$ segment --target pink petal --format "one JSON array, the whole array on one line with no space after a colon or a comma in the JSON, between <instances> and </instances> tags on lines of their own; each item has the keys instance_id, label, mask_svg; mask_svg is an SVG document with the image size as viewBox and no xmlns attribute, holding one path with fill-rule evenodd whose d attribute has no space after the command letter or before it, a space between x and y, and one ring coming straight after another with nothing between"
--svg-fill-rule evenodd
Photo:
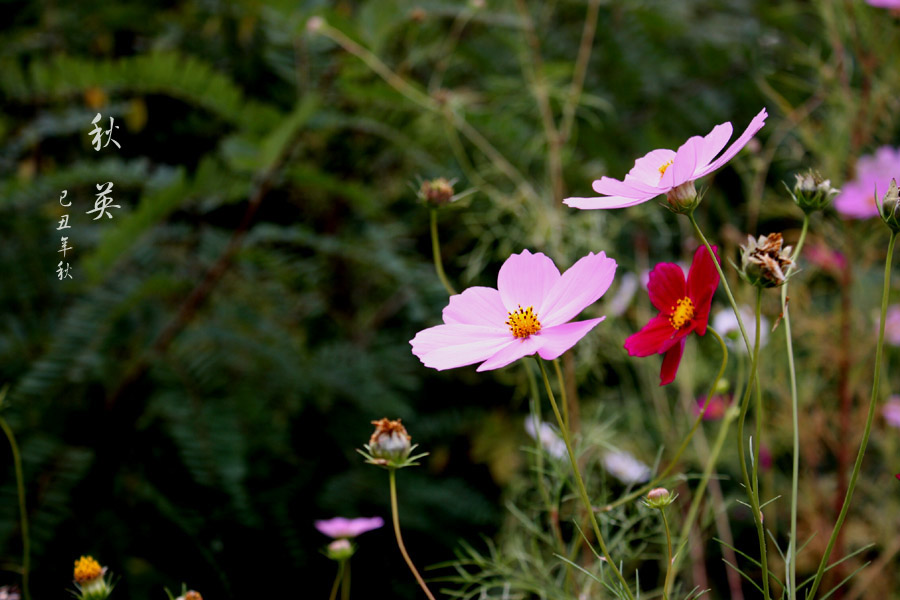
<instances>
[{"instance_id":1,"label":"pink petal","mask_svg":"<svg viewBox=\"0 0 900 600\"><path fill-rule=\"evenodd\" d=\"M660 386L669 384L673 381L677 373L686 343L686 337L683 337L680 342L672 346L666 353L661 367L660 380Z\"/></svg>"},{"instance_id":2,"label":"pink petal","mask_svg":"<svg viewBox=\"0 0 900 600\"><path fill-rule=\"evenodd\" d=\"M661 176L659 169L668 162L675 160L676 152L669 149L658 149L650 152L635 161L634 167L629 172L625 180L636 179L653 188L659 188Z\"/></svg>"},{"instance_id":3,"label":"pink petal","mask_svg":"<svg viewBox=\"0 0 900 600\"><path fill-rule=\"evenodd\" d=\"M693 179L699 178L696 172L706 167L723 148L733 133L733 128L731 122L727 122L715 126L702 140L698 148L695 172Z\"/></svg>"},{"instance_id":4,"label":"pink petal","mask_svg":"<svg viewBox=\"0 0 900 600\"><path fill-rule=\"evenodd\" d=\"M734 141L717 159L705 167L697 170L694 175L695 178L699 178L718 169L736 155L763 126L768 115L765 107L754 118L739 138Z\"/></svg>"},{"instance_id":5,"label":"pink petal","mask_svg":"<svg viewBox=\"0 0 900 600\"><path fill-rule=\"evenodd\" d=\"M329 520L318 520L314 523L316 528L323 534L333 538L352 538L371 530L377 529L383 526L385 521L380 517L347 519L342 517L337 517Z\"/></svg>"},{"instance_id":6,"label":"pink petal","mask_svg":"<svg viewBox=\"0 0 900 600\"><path fill-rule=\"evenodd\" d=\"M558 357L573 346L592 329L606 317L576 322L572 322L544 329L536 337L542 342L538 352L541 357L547 360L552 360Z\"/></svg>"},{"instance_id":7,"label":"pink petal","mask_svg":"<svg viewBox=\"0 0 900 600\"><path fill-rule=\"evenodd\" d=\"M591 253L580 259L559 278L546 296L537 311L538 317L543 327L552 327L567 322L579 314L583 309L597 301L606 291L612 283L616 268L616 261L607 257L603 251L598 254Z\"/></svg>"},{"instance_id":8,"label":"pink petal","mask_svg":"<svg viewBox=\"0 0 900 600\"><path fill-rule=\"evenodd\" d=\"M477 368L478 372L500 368L505 366L520 358L534 354L541 346L540 335L533 335L529 337L521 339L514 339L513 342L496 352Z\"/></svg>"},{"instance_id":9,"label":"pink petal","mask_svg":"<svg viewBox=\"0 0 900 600\"><path fill-rule=\"evenodd\" d=\"M645 202L660 194L655 192L653 195L646 195L640 198L630 198L622 196L615 196L593 197L589 198L583 197L573 197L567 198L562 202L571 207L581 209L602 209L623 208L633 206Z\"/></svg>"},{"instance_id":10,"label":"pink petal","mask_svg":"<svg viewBox=\"0 0 900 600\"><path fill-rule=\"evenodd\" d=\"M461 324L446 324L429 328L419 332L411 342L413 352L425 366L439 370L443 370L473 364L489 358L507 345L513 344L517 341L510 332L482 326Z\"/></svg>"},{"instance_id":11,"label":"pink petal","mask_svg":"<svg viewBox=\"0 0 900 600\"><path fill-rule=\"evenodd\" d=\"M467 289L461 293L450 297L448 306L443 310L443 319L446 324L464 324L479 325L497 328L505 331L509 329L505 322L509 316L503 304L499 292L494 288L476 286Z\"/></svg>"},{"instance_id":12,"label":"pink petal","mask_svg":"<svg viewBox=\"0 0 900 600\"><path fill-rule=\"evenodd\" d=\"M680 266L674 263L658 263L650 273L647 286L651 303L656 308L667 315L671 315L678 301L686 296L684 272Z\"/></svg>"},{"instance_id":13,"label":"pink petal","mask_svg":"<svg viewBox=\"0 0 900 600\"><path fill-rule=\"evenodd\" d=\"M642 357L665 352L677 341L679 333L672 325L667 316L660 314L649 321L647 325L638 332L628 337L623 345L630 355Z\"/></svg>"},{"instance_id":14,"label":"pink petal","mask_svg":"<svg viewBox=\"0 0 900 600\"><path fill-rule=\"evenodd\" d=\"M667 170L660 182L660 187L673 188L693 179L693 175L697 161L698 146L703 142L701 136L695 136L688 139L678 150L674 159L673 163Z\"/></svg>"},{"instance_id":15,"label":"pink petal","mask_svg":"<svg viewBox=\"0 0 900 600\"><path fill-rule=\"evenodd\" d=\"M608 177L604 176L592 183L592 187L597 194L608 195L617 195L634 198L643 197L649 194L657 195L661 192L656 184L648 184L641 180L632 176L626 176L625 180L621 181Z\"/></svg>"},{"instance_id":16,"label":"pink petal","mask_svg":"<svg viewBox=\"0 0 900 600\"><path fill-rule=\"evenodd\" d=\"M513 254L503 263L498 276L498 290L503 303L507 311L514 312L520 307L525 308L532 307L536 309L541 306L547 294L560 277L559 271L550 258L541 253L532 254L526 249L520 254Z\"/></svg>"}]
</instances>

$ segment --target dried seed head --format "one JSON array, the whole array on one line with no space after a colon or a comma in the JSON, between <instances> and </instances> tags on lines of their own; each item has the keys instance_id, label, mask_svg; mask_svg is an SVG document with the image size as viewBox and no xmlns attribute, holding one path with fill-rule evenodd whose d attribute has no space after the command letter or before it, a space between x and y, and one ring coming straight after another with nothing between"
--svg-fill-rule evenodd
<instances>
[{"instance_id":1,"label":"dried seed head","mask_svg":"<svg viewBox=\"0 0 900 600\"><path fill-rule=\"evenodd\" d=\"M421 185L418 195L424 202L432 206L437 207L444 206L452 201L454 194L453 181L440 177L435 179L424 181Z\"/></svg>"},{"instance_id":2,"label":"dried seed head","mask_svg":"<svg viewBox=\"0 0 900 600\"><path fill-rule=\"evenodd\" d=\"M740 272L743 278L753 285L760 287L777 287L785 283L787 279L786 274L793 262L791 258L791 246L783 247L783 239L781 233L773 233L766 236L761 236L755 240L752 236L748 236L748 243L742 248Z\"/></svg>"},{"instance_id":3,"label":"dried seed head","mask_svg":"<svg viewBox=\"0 0 900 600\"><path fill-rule=\"evenodd\" d=\"M373 457L385 461L385 465L389 462L399 462L405 460L411 452L411 438L399 419L393 421L386 418L371 422L377 427L370 438L368 447Z\"/></svg>"}]
</instances>

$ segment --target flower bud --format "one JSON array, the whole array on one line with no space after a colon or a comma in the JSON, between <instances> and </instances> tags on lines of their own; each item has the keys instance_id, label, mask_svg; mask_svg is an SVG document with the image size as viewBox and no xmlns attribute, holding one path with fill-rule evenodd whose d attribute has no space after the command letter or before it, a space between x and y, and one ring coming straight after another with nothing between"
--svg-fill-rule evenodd
<instances>
[{"instance_id":1,"label":"flower bud","mask_svg":"<svg viewBox=\"0 0 900 600\"><path fill-rule=\"evenodd\" d=\"M841 191L832 187L829 180L823 179L821 174L813 170L809 170L803 173L795 175L796 182L791 195L796 204L808 214L826 208L834 197Z\"/></svg>"},{"instance_id":2,"label":"flower bud","mask_svg":"<svg viewBox=\"0 0 900 600\"><path fill-rule=\"evenodd\" d=\"M417 195L426 203L434 207L440 207L450 203L453 199L454 193L453 182L442 177L422 182Z\"/></svg>"},{"instance_id":3,"label":"flower bud","mask_svg":"<svg viewBox=\"0 0 900 600\"><path fill-rule=\"evenodd\" d=\"M182 596L180 596L175 600L202 600L202 597L199 592L192 590L185 592Z\"/></svg>"},{"instance_id":4,"label":"flower bud","mask_svg":"<svg viewBox=\"0 0 900 600\"><path fill-rule=\"evenodd\" d=\"M377 427L370 438L369 447L372 457L392 462L398 462L407 458L411 451L410 437L400 419L394 421L384 418L371 423Z\"/></svg>"},{"instance_id":5,"label":"flower bud","mask_svg":"<svg viewBox=\"0 0 900 600\"><path fill-rule=\"evenodd\" d=\"M325 25L325 21L323 17L319 16L313 16L308 19L306 24L306 28L308 32L315 33L319 31Z\"/></svg>"},{"instance_id":6,"label":"flower bud","mask_svg":"<svg viewBox=\"0 0 900 600\"><path fill-rule=\"evenodd\" d=\"M890 186L887 192L883 197L880 208L881 218L894 233L900 233L900 191L896 179L892 179Z\"/></svg>"},{"instance_id":7,"label":"flower bud","mask_svg":"<svg viewBox=\"0 0 900 600\"><path fill-rule=\"evenodd\" d=\"M331 560L342 561L349 559L354 553L355 549L348 539L339 539L331 542L327 547L326 554Z\"/></svg>"},{"instance_id":8,"label":"flower bud","mask_svg":"<svg viewBox=\"0 0 900 600\"><path fill-rule=\"evenodd\" d=\"M668 506L677 498L677 494L674 494L665 488L660 487L651 490L647 495L644 504L650 508L657 509L662 509Z\"/></svg>"},{"instance_id":9,"label":"flower bud","mask_svg":"<svg viewBox=\"0 0 900 600\"><path fill-rule=\"evenodd\" d=\"M73 576L77 590L76 597L82 600L105 600L111 593L112 587L106 579L106 567L102 567L95 559L90 556L81 556L75 563Z\"/></svg>"},{"instance_id":10,"label":"flower bud","mask_svg":"<svg viewBox=\"0 0 900 600\"><path fill-rule=\"evenodd\" d=\"M793 262L791 258L791 246L783 247L783 239L781 233L774 233L767 236L760 236L756 241L752 236L748 236L748 244L742 247L740 274L750 284L759 287L777 287L783 285L787 279L786 273Z\"/></svg>"},{"instance_id":11,"label":"flower bud","mask_svg":"<svg viewBox=\"0 0 900 600\"><path fill-rule=\"evenodd\" d=\"M5 586L0 587L0 600L20 600L21 596L15 587Z\"/></svg>"},{"instance_id":12,"label":"flower bud","mask_svg":"<svg viewBox=\"0 0 900 600\"><path fill-rule=\"evenodd\" d=\"M675 187L668 192L666 196L669 210L678 214L690 215L699 204L703 196L697 193L695 186L694 181L688 181Z\"/></svg>"}]
</instances>

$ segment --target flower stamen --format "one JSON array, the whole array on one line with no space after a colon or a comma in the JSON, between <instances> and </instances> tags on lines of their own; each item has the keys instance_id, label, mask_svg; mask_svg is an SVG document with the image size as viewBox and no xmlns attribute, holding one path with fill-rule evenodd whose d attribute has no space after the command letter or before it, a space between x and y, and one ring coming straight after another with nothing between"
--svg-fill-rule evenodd
<instances>
[{"instance_id":1,"label":"flower stamen","mask_svg":"<svg viewBox=\"0 0 900 600\"><path fill-rule=\"evenodd\" d=\"M675 329L679 329L694 317L695 308L692 301L689 297L685 297L678 300L675 306L671 307L671 314L669 319L670 323Z\"/></svg>"},{"instance_id":2,"label":"flower stamen","mask_svg":"<svg viewBox=\"0 0 900 600\"><path fill-rule=\"evenodd\" d=\"M541 324L537 317L533 311L533 307L530 306L524 309L519 305L517 310L512 312L508 312L508 319L505 323L509 328L511 333L517 338L527 338L541 330Z\"/></svg>"},{"instance_id":3,"label":"flower stamen","mask_svg":"<svg viewBox=\"0 0 900 600\"><path fill-rule=\"evenodd\" d=\"M667 169L673 164L674 160L674 159L668 161L659 167L658 170L660 174L661 179L664 175Z\"/></svg>"}]
</instances>

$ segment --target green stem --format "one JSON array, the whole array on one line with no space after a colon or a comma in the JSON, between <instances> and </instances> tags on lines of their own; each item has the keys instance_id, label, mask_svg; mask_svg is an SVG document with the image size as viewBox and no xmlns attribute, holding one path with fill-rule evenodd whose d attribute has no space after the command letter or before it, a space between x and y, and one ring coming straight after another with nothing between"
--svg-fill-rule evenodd
<instances>
[{"instance_id":1,"label":"green stem","mask_svg":"<svg viewBox=\"0 0 900 600\"><path fill-rule=\"evenodd\" d=\"M399 522L399 516L396 487L396 469L389 469L390 493L391 504L394 530L399 549L404 559L415 578L429 600L435 600L435 599L411 560L405 547L402 537Z\"/></svg>"},{"instance_id":2,"label":"green stem","mask_svg":"<svg viewBox=\"0 0 900 600\"><path fill-rule=\"evenodd\" d=\"M676 467L681 456L692 439L704 417L715 391L727 365L728 351L723 339L712 327L708 327L707 331L711 332L718 341L723 352L723 359L718 373L710 389L703 407L697 416L690 430L666 468L656 477L646 485L604 507L605 512L616 507L629 502L643 495L660 484L672 471Z\"/></svg>"},{"instance_id":3,"label":"green stem","mask_svg":"<svg viewBox=\"0 0 900 600\"><path fill-rule=\"evenodd\" d=\"M707 249L710 256L719 275L720 279L736 318L744 341L748 352L752 351L750 339L747 333L739 310L727 280L711 246L697 224L693 214L689 214L688 217L697 235Z\"/></svg>"},{"instance_id":4,"label":"green stem","mask_svg":"<svg viewBox=\"0 0 900 600\"><path fill-rule=\"evenodd\" d=\"M559 363L559 359L554 359L553 362L559 388L561 399L562 409L562 413L565 425L568 430L571 431L567 393L563 373Z\"/></svg>"},{"instance_id":5,"label":"green stem","mask_svg":"<svg viewBox=\"0 0 900 600\"><path fill-rule=\"evenodd\" d=\"M450 283L445 273L442 262L438 233L437 220L437 210L432 208L430 212L430 227L433 257L436 272L439 278L449 295L455 295L456 291Z\"/></svg>"},{"instance_id":6,"label":"green stem","mask_svg":"<svg viewBox=\"0 0 900 600\"><path fill-rule=\"evenodd\" d=\"M847 514L855 488L867 446L872 426L880 386L882 355L884 338L886 314L890 288L890 281L892 257L897 236L897 233L892 231L888 247L885 267L880 326L875 358L873 386L864 433L841 510L824 554L821 560L813 584L806 598L814 598L825 571L827 563Z\"/></svg>"},{"instance_id":7,"label":"green stem","mask_svg":"<svg viewBox=\"0 0 900 600\"><path fill-rule=\"evenodd\" d=\"M346 561L343 560L339 561L338 571L332 587L330 595L328 600L336 600L338 590L343 579L344 565Z\"/></svg>"},{"instance_id":8,"label":"green stem","mask_svg":"<svg viewBox=\"0 0 900 600\"><path fill-rule=\"evenodd\" d=\"M764 593L768 596L769 573L767 566L767 541L760 511L761 504L758 475L760 459L763 413L763 408L761 390L758 374L758 357L761 320L761 304L762 288L757 288L757 299L755 313L756 322L755 343L754 347L757 354L755 369L751 376L754 382L753 386L756 404L756 433L753 448L754 453L752 471L753 495L754 495L758 522L757 529L760 540L760 546Z\"/></svg>"},{"instance_id":9,"label":"green stem","mask_svg":"<svg viewBox=\"0 0 900 600\"><path fill-rule=\"evenodd\" d=\"M9 442L13 457L16 478L23 544L22 585L24 600L30 600L29 576L30 568L30 540L25 497L24 479L20 452L12 430L4 419L0 416L0 426L3 430Z\"/></svg>"},{"instance_id":10,"label":"green stem","mask_svg":"<svg viewBox=\"0 0 900 600\"><path fill-rule=\"evenodd\" d=\"M787 294L790 277L794 270L803 247L808 230L809 222L809 216L805 214L800 236L792 257L792 262L785 276L786 281L781 289L781 297L782 311L785 328L786 349L787 353L791 390L793 434L793 456L790 536L788 550L788 600L796 600L796 553L799 471L799 415L797 381L792 342L792 336L790 316L787 304Z\"/></svg>"},{"instance_id":11,"label":"green stem","mask_svg":"<svg viewBox=\"0 0 900 600\"><path fill-rule=\"evenodd\" d=\"M757 322L754 347L753 347L749 380L741 402L741 410L738 428L738 434L737 438L739 459L743 481L749 497L752 515L757 531L760 548L761 562L763 573L763 587L765 600L769 600L768 585L768 575L765 534L763 530L756 487L752 482L746 464L746 455L744 447L744 426L750 403L750 396L754 388L758 383L757 373L758 369L759 340L760 332L759 321L762 289L758 287L755 311ZM758 462L758 456L754 462L754 475L755 473L755 466Z\"/></svg>"},{"instance_id":12,"label":"green stem","mask_svg":"<svg viewBox=\"0 0 900 600\"><path fill-rule=\"evenodd\" d=\"M631 600L635 599L622 574L609 554L584 483L580 473L572 446L569 433L566 428L561 414L556 402L548 376L542 360L536 356L535 358L540 368L547 393L565 443L579 493L589 516L597 542L608 565L619 581L625 594Z\"/></svg>"},{"instance_id":13,"label":"green stem","mask_svg":"<svg viewBox=\"0 0 900 600\"><path fill-rule=\"evenodd\" d=\"M669 526L664 507L659 509L661 515L665 530L667 545L667 566L665 580L664 582L663 595L664 600L668 600L669 596L668 591L670 587L673 574L673 568L674 558L672 552L672 544Z\"/></svg>"},{"instance_id":14,"label":"green stem","mask_svg":"<svg viewBox=\"0 0 900 600\"><path fill-rule=\"evenodd\" d=\"M348 558L345 566L342 585L341 586L341 596L342 600L349 600L350 594L350 563Z\"/></svg>"}]
</instances>

